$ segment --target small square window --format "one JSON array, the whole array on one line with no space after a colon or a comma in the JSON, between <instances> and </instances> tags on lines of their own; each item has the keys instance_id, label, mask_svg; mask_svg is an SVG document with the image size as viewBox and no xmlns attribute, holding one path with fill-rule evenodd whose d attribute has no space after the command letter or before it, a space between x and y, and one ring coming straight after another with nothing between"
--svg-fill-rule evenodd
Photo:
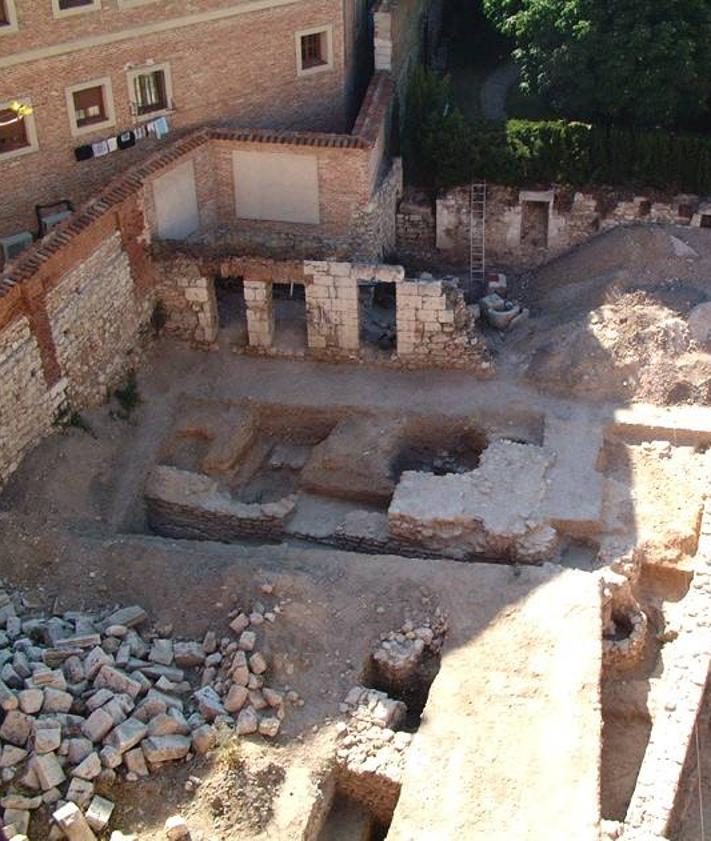
<instances>
[{"instance_id":1,"label":"small square window","mask_svg":"<svg viewBox=\"0 0 711 841\"><path fill-rule=\"evenodd\" d=\"M332 31L330 26L301 31L296 33L297 58L297 75L307 75L332 68Z\"/></svg>"},{"instance_id":2,"label":"small square window","mask_svg":"<svg viewBox=\"0 0 711 841\"><path fill-rule=\"evenodd\" d=\"M72 133L76 136L114 125L115 119L110 80L107 78L72 86L66 90L67 105Z\"/></svg>"},{"instance_id":3,"label":"small square window","mask_svg":"<svg viewBox=\"0 0 711 841\"><path fill-rule=\"evenodd\" d=\"M136 109L138 115L150 114L157 111L167 110L168 104L165 74L163 70L155 70L155 71L137 74L134 78L134 93Z\"/></svg>"},{"instance_id":4,"label":"small square window","mask_svg":"<svg viewBox=\"0 0 711 841\"><path fill-rule=\"evenodd\" d=\"M100 85L98 86L84 89L73 93L74 110L77 127L83 127L106 121L106 110L104 100L104 88Z\"/></svg>"},{"instance_id":5,"label":"small square window","mask_svg":"<svg viewBox=\"0 0 711 841\"><path fill-rule=\"evenodd\" d=\"M61 17L101 9L101 0L52 0L52 9L55 17Z\"/></svg>"},{"instance_id":6,"label":"small square window","mask_svg":"<svg viewBox=\"0 0 711 841\"><path fill-rule=\"evenodd\" d=\"M303 69L308 69L326 64L325 33L322 32L305 35L301 37L301 55L302 59L301 63Z\"/></svg>"},{"instance_id":7,"label":"small square window","mask_svg":"<svg viewBox=\"0 0 711 841\"><path fill-rule=\"evenodd\" d=\"M9 157L16 157L34 151L38 148L34 119L31 113L24 116L18 115L17 111L12 106L16 103L6 102L0 104L0 160ZM18 100L25 105L30 105L29 100Z\"/></svg>"},{"instance_id":8,"label":"small square window","mask_svg":"<svg viewBox=\"0 0 711 841\"><path fill-rule=\"evenodd\" d=\"M0 154L12 152L28 147L30 143L27 131L25 120L18 117L14 110L8 109L2 109L0 112Z\"/></svg>"},{"instance_id":9,"label":"small square window","mask_svg":"<svg viewBox=\"0 0 711 841\"><path fill-rule=\"evenodd\" d=\"M174 108L170 67L168 63L157 64L153 63L129 70L127 75L129 99L132 114L139 119L154 117L167 112Z\"/></svg>"},{"instance_id":10,"label":"small square window","mask_svg":"<svg viewBox=\"0 0 711 841\"><path fill-rule=\"evenodd\" d=\"M0 36L18 31L17 18L14 0L0 0Z\"/></svg>"}]
</instances>

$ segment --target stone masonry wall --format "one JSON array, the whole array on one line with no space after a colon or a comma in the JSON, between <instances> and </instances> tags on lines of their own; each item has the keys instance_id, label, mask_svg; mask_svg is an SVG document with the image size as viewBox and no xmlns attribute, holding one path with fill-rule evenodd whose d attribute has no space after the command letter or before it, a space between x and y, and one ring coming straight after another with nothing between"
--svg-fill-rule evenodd
<instances>
[{"instance_id":1,"label":"stone masonry wall","mask_svg":"<svg viewBox=\"0 0 711 841\"><path fill-rule=\"evenodd\" d=\"M603 232L624 225L657 223L700 226L706 210L704 202L698 196L680 195L670 198L652 194L626 195L607 189L587 193L558 186L545 190L520 190L514 187L487 185L486 246L487 263L516 270L534 268ZM438 257L452 262L468 262L470 241L469 187L453 189L436 200L436 246ZM535 203L542 212L546 227L545 233L531 236L527 234L525 202ZM399 223L398 251L407 254L411 241L408 229L412 222L404 217ZM424 206L418 214L424 232L428 225L428 210ZM480 222L475 217L475 233Z\"/></svg>"},{"instance_id":2,"label":"stone masonry wall","mask_svg":"<svg viewBox=\"0 0 711 841\"><path fill-rule=\"evenodd\" d=\"M136 350L143 322L151 312L145 304L141 307L135 297L130 265L118 233L114 233L87 259L67 274L47 296L47 311L59 363L68 381L67 391L71 402L87 406L101 402L105 397L109 387L119 381L128 369L136 367L140 357Z\"/></svg>"},{"instance_id":3,"label":"stone masonry wall","mask_svg":"<svg viewBox=\"0 0 711 841\"><path fill-rule=\"evenodd\" d=\"M257 348L269 348L272 344L274 336L274 320L272 286L258 281L244 280L244 296L247 309L246 314L250 346Z\"/></svg>"},{"instance_id":4,"label":"stone masonry wall","mask_svg":"<svg viewBox=\"0 0 711 841\"><path fill-rule=\"evenodd\" d=\"M167 320L164 327L165 332L187 341L199 343L212 343L216 338L218 326L217 305L213 280L205 276L196 261L185 257L178 257L172 260L156 262L161 279L156 289L156 296L160 302Z\"/></svg>"},{"instance_id":5,"label":"stone masonry wall","mask_svg":"<svg viewBox=\"0 0 711 841\"><path fill-rule=\"evenodd\" d=\"M436 231L435 217L429 204L401 201L396 217L396 253L398 258L406 263L416 263L429 262L435 249Z\"/></svg>"},{"instance_id":6,"label":"stone masonry wall","mask_svg":"<svg viewBox=\"0 0 711 841\"><path fill-rule=\"evenodd\" d=\"M403 181L402 160L397 158L392 161L390 168L383 177L366 207L354 213L351 240L351 259L379 262L394 255L396 247L396 209L403 192Z\"/></svg>"},{"instance_id":7,"label":"stone masonry wall","mask_svg":"<svg viewBox=\"0 0 711 841\"><path fill-rule=\"evenodd\" d=\"M313 261L304 263L304 274L312 278L312 282L306 284L308 346L318 351L325 351L332 355L358 355L360 346L359 281L399 284L404 278L404 270L398 266L373 265L353 263Z\"/></svg>"},{"instance_id":8,"label":"stone masonry wall","mask_svg":"<svg viewBox=\"0 0 711 841\"><path fill-rule=\"evenodd\" d=\"M486 345L477 334L472 311L466 306L463 295L454 281L435 280L427 276L415 281L409 281L399 285L397 293L397 312L398 356L405 364L477 369L482 375L493 370Z\"/></svg>"},{"instance_id":9,"label":"stone masonry wall","mask_svg":"<svg viewBox=\"0 0 711 841\"><path fill-rule=\"evenodd\" d=\"M707 501L702 522L694 575L689 592L684 600L686 621L677 638L665 646L665 670L654 691L660 696L649 701L659 712L653 723L653 727L626 817L622 841L640 841L644 839L676 837L678 822L684 811L689 794L687 789L697 785L697 764L695 732L698 726L701 747L708 727L703 718L708 712L708 704L709 670L711 663L711 627L707 615L708 600L711 593L711 508Z\"/></svg>"},{"instance_id":10,"label":"stone masonry wall","mask_svg":"<svg viewBox=\"0 0 711 841\"><path fill-rule=\"evenodd\" d=\"M0 334L0 434L0 487L7 480L17 467L22 458L50 429L65 399L66 380L62 379L51 388L47 388L39 348L26 317L14 319Z\"/></svg>"}]
</instances>

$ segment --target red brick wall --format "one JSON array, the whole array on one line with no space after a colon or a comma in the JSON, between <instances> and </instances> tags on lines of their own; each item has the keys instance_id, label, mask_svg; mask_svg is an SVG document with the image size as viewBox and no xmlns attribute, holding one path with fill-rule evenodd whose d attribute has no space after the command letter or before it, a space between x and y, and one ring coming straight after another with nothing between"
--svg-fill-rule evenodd
<instances>
[{"instance_id":1,"label":"red brick wall","mask_svg":"<svg viewBox=\"0 0 711 841\"><path fill-rule=\"evenodd\" d=\"M301 0L292 4L134 38L107 45L83 48L60 56L31 60L9 67L2 66L3 59L31 49L83 39L184 15L234 5L223 0L192 1L162 0L133 9L119 10L117 0L103 0L102 11L85 13L58 20L52 17L50 0L17 0L20 32L0 37L0 102L24 96L32 99L40 151L0 163L0 236L36 227L33 206L67 198L77 203L99 189L111 175L134 164L155 149L157 140L145 141L132 149L77 164L72 151L76 146L105 138L136 124L130 113L126 65L170 62L175 110L169 121L176 132L207 123L220 122L243 126L340 131L346 128L348 113L342 5L340 0ZM103 77L111 78L117 126L75 138L71 134L65 97L65 87ZM295 32L310 26L333 25L333 68L307 76L297 76Z\"/></svg>"}]
</instances>

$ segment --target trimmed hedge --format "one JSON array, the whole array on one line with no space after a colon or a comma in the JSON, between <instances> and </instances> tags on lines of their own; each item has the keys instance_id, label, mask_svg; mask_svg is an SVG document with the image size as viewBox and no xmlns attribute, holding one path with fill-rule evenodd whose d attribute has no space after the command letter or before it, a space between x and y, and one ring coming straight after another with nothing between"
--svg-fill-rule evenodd
<instances>
[{"instance_id":1,"label":"trimmed hedge","mask_svg":"<svg viewBox=\"0 0 711 841\"><path fill-rule=\"evenodd\" d=\"M484 178L497 183L516 185L526 184L565 183L575 186L595 184L619 187L652 188L701 194L711 193L711 137L686 133L601 126L563 120L543 121L511 120L506 123L468 123L460 112L441 103L448 100L448 82L423 71L415 75L411 89L417 95L409 97L403 146L407 179L414 184L435 188L444 188L461 185Z\"/></svg>"},{"instance_id":2,"label":"trimmed hedge","mask_svg":"<svg viewBox=\"0 0 711 841\"><path fill-rule=\"evenodd\" d=\"M434 133L430 142L437 152L429 167L411 161L407 169L417 183L437 188L465 184L482 177L501 184L567 183L576 186L597 184L689 192L700 194L711 193L711 138L703 135L679 134L656 130L638 131L622 128L593 126L575 122L510 120L504 125L469 125L463 140L461 124L456 125L455 138L446 126Z\"/></svg>"}]
</instances>

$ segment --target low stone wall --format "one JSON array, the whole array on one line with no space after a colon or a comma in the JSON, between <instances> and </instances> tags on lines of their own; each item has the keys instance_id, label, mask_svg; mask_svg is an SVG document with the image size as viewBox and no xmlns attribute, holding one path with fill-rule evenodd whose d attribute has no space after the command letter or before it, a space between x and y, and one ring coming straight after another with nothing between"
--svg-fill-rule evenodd
<instances>
[{"instance_id":1,"label":"low stone wall","mask_svg":"<svg viewBox=\"0 0 711 841\"><path fill-rule=\"evenodd\" d=\"M458 368L468 368L477 370L483 375L492 369L490 354L484 342L477 333L473 311L467 307L464 298L455 281L443 280L422 277L417 281L404 283L399 286L397 302L398 354L403 363L415 366Z\"/></svg>"},{"instance_id":2,"label":"low stone wall","mask_svg":"<svg viewBox=\"0 0 711 841\"><path fill-rule=\"evenodd\" d=\"M711 207L701 197L683 194L671 198L653 193L627 194L606 187L590 193L556 185L544 190L532 190L489 184L487 188L486 237L486 255L489 264L517 270L529 269L542 264L583 243L600 233L623 225L646 224L707 225L711 220ZM433 217L428 198L415 196L405 199L400 206L397 222L397 252L400 259L468 264L470 244L470 187L461 187L442 194L436 199L436 210ZM476 213L472 222L475 238L480 236L481 222Z\"/></svg>"},{"instance_id":3,"label":"low stone wall","mask_svg":"<svg viewBox=\"0 0 711 841\"><path fill-rule=\"evenodd\" d=\"M351 258L363 261L378 262L391 257L395 253L397 236L396 227L396 210L403 191L403 179L402 160L395 157L379 183L368 205L354 214L351 236L350 250Z\"/></svg>"},{"instance_id":4,"label":"low stone wall","mask_svg":"<svg viewBox=\"0 0 711 841\"><path fill-rule=\"evenodd\" d=\"M357 353L360 346L359 281L400 284L404 278L404 271L400 266L369 265L334 262L311 262L304 263L304 273L312 278L306 286L307 324L309 347L319 350L326 350L337 353Z\"/></svg>"},{"instance_id":5,"label":"low stone wall","mask_svg":"<svg viewBox=\"0 0 711 841\"><path fill-rule=\"evenodd\" d=\"M398 258L406 263L428 263L432 258L436 245L436 225L435 216L429 203L425 200L421 203L401 201L396 218L396 252Z\"/></svg>"},{"instance_id":6,"label":"low stone wall","mask_svg":"<svg viewBox=\"0 0 711 841\"><path fill-rule=\"evenodd\" d=\"M207 476L164 466L153 468L147 479L145 490L149 524L154 531L161 535L181 539L192 539L222 541L226 542L244 538L276 538L284 534L285 522L295 510L296 497L286 497L278 502L249 504L236 501L221 491L217 482Z\"/></svg>"},{"instance_id":7,"label":"low stone wall","mask_svg":"<svg viewBox=\"0 0 711 841\"><path fill-rule=\"evenodd\" d=\"M107 391L121 381L128 370L137 366L152 332L150 325L154 302L151 273L141 241L144 230L142 207L133 195L125 196L112 214L91 210L92 219L75 220L69 228L48 238L48 244L0 281L0 364L4 388L0 389L0 485L4 484L29 449L51 430L52 424L106 399Z\"/></svg>"},{"instance_id":8,"label":"low stone wall","mask_svg":"<svg viewBox=\"0 0 711 841\"><path fill-rule=\"evenodd\" d=\"M167 315L166 330L184 339L199 343L211 343L218 336L218 318L214 289L215 277L242 277L244 286L249 351L282 356L289 353L274 348L274 314L272 287L274 283L300 283L305 289L308 354L320 359L339 360L360 358L364 350L361 342L359 286L388 283L396 286L397 351L391 362L409 367L466 368L485 378L493 372L491 358L485 343L477 331L474 317L455 281L422 276L418 281L406 281L403 267L395 265L338 261L273 260L269 258L219 258L210 249L202 250L193 247L191 253L162 249L157 254L156 268L161 277L157 292Z\"/></svg>"},{"instance_id":9,"label":"low stone wall","mask_svg":"<svg viewBox=\"0 0 711 841\"><path fill-rule=\"evenodd\" d=\"M391 534L398 539L438 550L455 547L488 557L529 562L554 560L558 549L558 535L542 513L548 486L546 480L556 456L552 452L540 447L497 439L483 452L478 469L464 473L439 476L428 473L409 471L403 473L388 510L388 523Z\"/></svg>"}]
</instances>

